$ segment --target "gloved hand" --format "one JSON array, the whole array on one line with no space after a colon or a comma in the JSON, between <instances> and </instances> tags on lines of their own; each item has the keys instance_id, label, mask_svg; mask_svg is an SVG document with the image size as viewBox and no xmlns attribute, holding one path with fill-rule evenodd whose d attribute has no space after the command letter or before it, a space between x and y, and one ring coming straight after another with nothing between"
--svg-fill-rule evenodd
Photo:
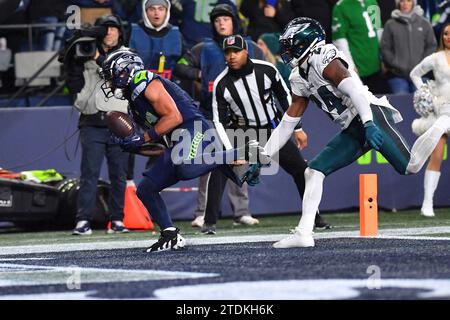
<instances>
[{"instance_id":1,"label":"gloved hand","mask_svg":"<svg viewBox=\"0 0 450 320\"><path fill-rule=\"evenodd\" d=\"M111 138L112 143L117 144L119 144L124 151L131 151L138 148L139 147L145 143L145 141L144 134L135 131L134 133L124 138L117 137L117 136L113 134Z\"/></svg>"},{"instance_id":2,"label":"gloved hand","mask_svg":"<svg viewBox=\"0 0 450 320\"><path fill-rule=\"evenodd\" d=\"M241 180L243 184L243 182L247 182L248 185L253 186L254 186L260 182L260 177L259 179L260 173L260 169L262 166L263 165L259 163L255 163L255 164L250 165L249 169L246 172Z\"/></svg>"},{"instance_id":3,"label":"gloved hand","mask_svg":"<svg viewBox=\"0 0 450 320\"><path fill-rule=\"evenodd\" d=\"M381 146L384 140L383 135L381 131L372 120L370 120L365 123L364 122L365 133L366 139L368 143L373 149L378 150Z\"/></svg>"}]
</instances>

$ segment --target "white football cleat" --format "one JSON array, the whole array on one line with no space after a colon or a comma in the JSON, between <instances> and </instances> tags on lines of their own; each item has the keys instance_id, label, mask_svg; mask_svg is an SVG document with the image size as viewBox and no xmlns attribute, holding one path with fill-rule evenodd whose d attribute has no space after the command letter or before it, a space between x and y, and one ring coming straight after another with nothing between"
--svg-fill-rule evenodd
<instances>
[{"instance_id":1,"label":"white football cleat","mask_svg":"<svg viewBox=\"0 0 450 320\"><path fill-rule=\"evenodd\" d=\"M285 238L279 241L274 243L273 246L275 248L283 248L304 247L314 247L315 245L312 231L310 234L302 233L297 229L299 228L294 228L296 229L292 230L292 234Z\"/></svg>"},{"instance_id":2,"label":"white football cleat","mask_svg":"<svg viewBox=\"0 0 450 320\"><path fill-rule=\"evenodd\" d=\"M191 222L191 226L195 228L195 227L200 228L202 228L204 224L204 216L198 216Z\"/></svg>"},{"instance_id":3,"label":"white football cleat","mask_svg":"<svg viewBox=\"0 0 450 320\"><path fill-rule=\"evenodd\" d=\"M422 205L421 210L421 215L427 217L434 217L435 215L433 208L433 206L426 205Z\"/></svg>"},{"instance_id":4,"label":"white football cleat","mask_svg":"<svg viewBox=\"0 0 450 320\"><path fill-rule=\"evenodd\" d=\"M244 215L246 216L241 216L240 218L233 222L233 225L255 225L259 224L259 220L255 218L254 218L250 215Z\"/></svg>"}]
</instances>

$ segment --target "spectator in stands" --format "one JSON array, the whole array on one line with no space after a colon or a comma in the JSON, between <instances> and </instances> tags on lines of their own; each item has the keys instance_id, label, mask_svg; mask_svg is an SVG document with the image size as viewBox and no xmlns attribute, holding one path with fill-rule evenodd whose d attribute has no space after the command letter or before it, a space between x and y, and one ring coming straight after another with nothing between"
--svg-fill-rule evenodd
<instances>
[{"instance_id":1,"label":"spectator in stands","mask_svg":"<svg viewBox=\"0 0 450 320\"><path fill-rule=\"evenodd\" d=\"M171 80L174 67L179 59L184 53L183 39L178 27L169 24L171 4L169 0L144 0L142 3L143 19L137 24L132 24L132 28L130 40L130 48L135 49L144 62L144 66L151 71L167 79Z\"/></svg>"},{"instance_id":2,"label":"spectator in stands","mask_svg":"<svg viewBox=\"0 0 450 320\"><path fill-rule=\"evenodd\" d=\"M213 30L213 38L207 38L202 42L196 45L182 57L177 67L177 76L188 79L201 81L200 110L203 113L207 120L212 121L212 99L213 83L216 78L226 67L226 63L222 47L223 39L228 36L239 32L237 13L229 4L218 4L212 10L210 16L210 20ZM242 216L251 217L248 207L248 193L246 183L242 189L230 183L229 186L229 197L234 209L234 215L239 222ZM200 178L199 189L198 207L195 213L196 217L192 224L195 227L203 227L203 214L207 208L206 198L209 175ZM255 42L247 38L250 58L264 59L262 52ZM244 217L244 221L255 224L257 219L251 220Z\"/></svg>"},{"instance_id":3,"label":"spectator in stands","mask_svg":"<svg viewBox=\"0 0 450 320\"><path fill-rule=\"evenodd\" d=\"M361 79L369 88L374 94L383 94L389 91L386 80L381 71L381 62L379 46L382 30L380 14L380 10L376 0L340 0L334 7L332 13L332 34L333 44L346 55L351 68L355 69Z\"/></svg>"},{"instance_id":4,"label":"spectator in stands","mask_svg":"<svg viewBox=\"0 0 450 320\"><path fill-rule=\"evenodd\" d=\"M437 38L438 38L442 31L445 25L450 19L450 1L448 0L439 0L431 1L431 0L427 2L429 2L430 6L432 6L434 1L434 6L436 11L431 16L431 9L430 12L431 20L434 31Z\"/></svg>"},{"instance_id":5,"label":"spectator in stands","mask_svg":"<svg viewBox=\"0 0 450 320\"><path fill-rule=\"evenodd\" d=\"M331 42L331 19L332 9L333 5L338 1L336 0L325 0L320 1L314 0L292 0L292 7L296 17L307 17L312 18L320 22L325 30L327 38L326 42Z\"/></svg>"},{"instance_id":6,"label":"spectator in stands","mask_svg":"<svg viewBox=\"0 0 450 320\"><path fill-rule=\"evenodd\" d=\"M203 1L205 0L172 0L173 7L177 8L176 12L174 12L174 17L178 22L182 34L186 42L186 47L191 48L201 42L206 38L210 38L213 36L212 32L213 32L210 21L210 13L214 6L218 4L226 4L232 7L235 12L237 12L235 1L231 0Z\"/></svg>"},{"instance_id":7,"label":"spectator in stands","mask_svg":"<svg viewBox=\"0 0 450 320\"><path fill-rule=\"evenodd\" d=\"M259 38L257 42L258 45L264 54L265 60L271 63L275 66L282 77L286 85L290 88L289 77L292 69L288 65L284 64L279 54L279 41L278 43L279 33L263 33Z\"/></svg>"},{"instance_id":8,"label":"spectator in stands","mask_svg":"<svg viewBox=\"0 0 450 320\"><path fill-rule=\"evenodd\" d=\"M418 3L424 11L424 17L428 19L432 24L435 34L436 38L439 38L444 25L449 21L450 11L450 1L446 0L418 0Z\"/></svg>"},{"instance_id":9,"label":"spectator in stands","mask_svg":"<svg viewBox=\"0 0 450 320\"><path fill-rule=\"evenodd\" d=\"M257 41L260 35L264 33L277 32L281 32L290 20L292 20L295 16L292 9L291 2L286 0L242 0L239 10L245 17L249 19L249 24L247 34L255 41Z\"/></svg>"},{"instance_id":10,"label":"spectator in stands","mask_svg":"<svg viewBox=\"0 0 450 320\"><path fill-rule=\"evenodd\" d=\"M431 71L433 72L435 88L431 90L436 97L434 100L434 112L425 117L420 118L413 121L412 126L413 131L416 135L420 136L430 127L443 119L449 119L446 115L450 114L450 25L448 22L442 30L438 51L428 56L422 61L411 71L410 76L412 81L418 90L426 84L421 78ZM424 183L424 198L421 209L421 215L428 217L434 217L433 202L433 197L440 178L440 170L445 148L445 144L449 133L448 129L447 131L440 139L432 153L425 172ZM450 127L449 120L445 122Z\"/></svg>"},{"instance_id":11,"label":"spectator in stands","mask_svg":"<svg viewBox=\"0 0 450 320\"><path fill-rule=\"evenodd\" d=\"M436 50L436 41L433 30L430 23L423 16L423 11L419 5L416 5L416 0L397 0L397 9L392 12L392 18L388 20L385 26L380 45L381 50L384 62L388 71L388 83L392 93L410 93L415 91L414 86L409 77L411 70L425 57L429 55Z\"/></svg>"},{"instance_id":12,"label":"spectator in stands","mask_svg":"<svg viewBox=\"0 0 450 320\"><path fill-rule=\"evenodd\" d=\"M96 198L97 184L103 160L106 155L111 188L109 206L111 225L110 233L119 232L117 233L129 232L122 223L123 218L124 200L126 184L128 154L123 152L119 145L113 144L110 138L111 134L107 127L105 117L106 111L113 110L127 112L127 102L113 97L106 101L101 87L102 82L98 72L98 65L95 59L100 63L106 54L121 48L124 41L121 19L113 15L109 15L97 19L95 25L104 27L106 35L100 39L97 44L98 51L95 58L66 58L65 65L67 76L66 81L71 93L76 95L74 106L81 111L79 120L80 136L82 151L80 186L77 207L76 226L73 231L73 235L88 235L92 233L90 223L96 204Z\"/></svg>"},{"instance_id":13,"label":"spectator in stands","mask_svg":"<svg viewBox=\"0 0 450 320\"><path fill-rule=\"evenodd\" d=\"M38 23L55 24L64 22L64 16L66 8L64 1L42 0L31 0L28 10L29 16L32 23ZM61 26L50 26L38 29L39 35L39 45L33 49L48 51L59 51L61 47L63 35L64 35L65 28Z\"/></svg>"}]
</instances>

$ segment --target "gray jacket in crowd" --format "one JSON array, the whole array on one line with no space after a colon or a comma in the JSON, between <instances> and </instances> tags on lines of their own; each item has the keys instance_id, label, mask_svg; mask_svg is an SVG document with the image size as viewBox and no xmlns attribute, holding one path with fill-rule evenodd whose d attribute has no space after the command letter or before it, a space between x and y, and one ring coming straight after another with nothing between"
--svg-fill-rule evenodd
<instances>
[{"instance_id":1,"label":"gray jacket in crowd","mask_svg":"<svg viewBox=\"0 0 450 320\"><path fill-rule=\"evenodd\" d=\"M412 13L405 15L398 9L393 11L391 15L392 18L387 21L385 25L380 45L381 52L383 57L383 61L387 67L394 75L403 77L409 79L409 72L421 61L436 50L437 42L430 22L423 17L423 10L418 5L413 8Z\"/></svg>"},{"instance_id":2,"label":"gray jacket in crowd","mask_svg":"<svg viewBox=\"0 0 450 320\"><path fill-rule=\"evenodd\" d=\"M84 115L89 115L94 114L100 111L119 111L127 113L128 102L125 100L118 99L114 97L106 98L101 88L104 80L100 78L98 71L99 67L95 61L96 60L90 60L84 63L84 69L83 73L84 79L84 87L76 96L74 104L77 109Z\"/></svg>"}]
</instances>

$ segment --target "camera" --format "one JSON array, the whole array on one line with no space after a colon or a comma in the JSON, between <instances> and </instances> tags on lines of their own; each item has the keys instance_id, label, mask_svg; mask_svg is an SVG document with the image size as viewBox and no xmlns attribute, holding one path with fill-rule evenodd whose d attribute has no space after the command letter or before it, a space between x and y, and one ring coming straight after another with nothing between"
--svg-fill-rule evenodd
<instances>
[{"instance_id":1,"label":"camera","mask_svg":"<svg viewBox=\"0 0 450 320\"><path fill-rule=\"evenodd\" d=\"M76 30L70 38L66 40L65 46L61 51L58 58L58 62L64 63L67 59L78 58L92 58L95 56L97 48L97 43L102 41L102 39L106 36L107 32L107 27L103 26L87 26Z\"/></svg>"},{"instance_id":2,"label":"camera","mask_svg":"<svg viewBox=\"0 0 450 320\"><path fill-rule=\"evenodd\" d=\"M97 49L96 38L84 37L82 38L77 40L77 42L75 45L75 56L76 58L87 57L94 57Z\"/></svg>"}]
</instances>

